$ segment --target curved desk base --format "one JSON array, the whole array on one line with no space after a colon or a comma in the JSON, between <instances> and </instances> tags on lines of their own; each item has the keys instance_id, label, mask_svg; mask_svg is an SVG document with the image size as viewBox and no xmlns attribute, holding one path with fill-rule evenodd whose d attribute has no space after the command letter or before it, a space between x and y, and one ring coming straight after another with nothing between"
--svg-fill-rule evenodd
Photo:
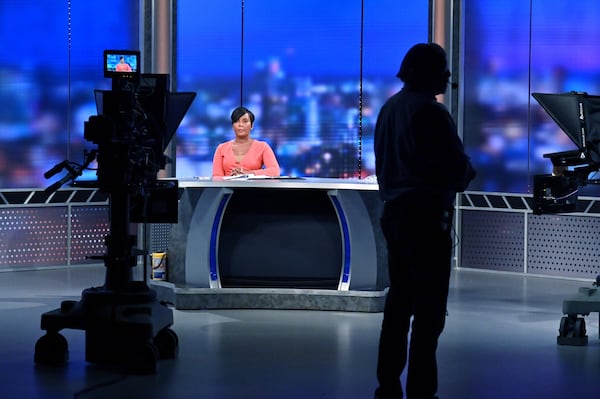
<instances>
[{"instance_id":1,"label":"curved desk base","mask_svg":"<svg viewBox=\"0 0 600 399\"><path fill-rule=\"evenodd\" d=\"M151 281L150 283L161 301L172 303L177 310L234 309L267 309L300 310L345 311L356 312L383 312L387 290L379 291L349 291L306 289L254 288L182 288L166 281Z\"/></svg>"},{"instance_id":2,"label":"curved desk base","mask_svg":"<svg viewBox=\"0 0 600 399\"><path fill-rule=\"evenodd\" d=\"M232 181L180 181L179 222L171 226L168 249L167 281L152 281L161 299L174 304L177 309L299 309L379 312L383 310L387 280L387 255L384 238L379 226L380 202L376 184L334 179L307 179L302 180Z\"/></svg>"}]
</instances>

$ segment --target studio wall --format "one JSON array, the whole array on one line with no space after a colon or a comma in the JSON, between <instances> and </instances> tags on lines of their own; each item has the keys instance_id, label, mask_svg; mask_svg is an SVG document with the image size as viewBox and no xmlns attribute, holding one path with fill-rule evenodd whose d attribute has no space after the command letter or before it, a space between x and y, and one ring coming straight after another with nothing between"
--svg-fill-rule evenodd
<instances>
[{"instance_id":1,"label":"studio wall","mask_svg":"<svg viewBox=\"0 0 600 399\"><path fill-rule=\"evenodd\" d=\"M233 138L229 116L235 107L243 103L257 115L253 136L269 142L275 151L284 175L330 177L366 177L375 173L372 147L373 129L377 112L385 99L401 86L395 76L404 53L415 43L427 40L428 1L422 0L413 2L344 0L295 2L258 0L211 3L188 0L178 0L177 71L179 90L196 91L198 96L177 136L177 177L210 176L213 152L219 143Z\"/></svg>"},{"instance_id":2,"label":"studio wall","mask_svg":"<svg viewBox=\"0 0 600 399\"><path fill-rule=\"evenodd\" d=\"M0 188L38 188L50 185L43 175L51 167L67 158L76 162L83 162L83 149L92 147L83 138L83 124L96 110L93 89L110 89L110 81L103 77L103 50L109 48L138 48L139 26L139 0L113 0L101 1L73 0L62 1L4 0L0 3L0 41L2 48L0 55L0 174ZM88 174L93 178L95 171Z\"/></svg>"},{"instance_id":3,"label":"studio wall","mask_svg":"<svg viewBox=\"0 0 600 399\"><path fill-rule=\"evenodd\" d=\"M469 189L492 192L532 193L533 175L551 172L551 164L542 154L575 149L574 145L531 96L532 92L557 93L577 91L600 95L600 27L598 23L600 10L596 1L540 0L523 1L515 0L492 2L484 0L463 0L464 12L463 25L464 85L462 130L467 151L472 157L479 174ZM598 195L597 187L590 186L581 191L582 195Z\"/></svg>"},{"instance_id":4,"label":"studio wall","mask_svg":"<svg viewBox=\"0 0 600 399\"><path fill-rule=\"evenodd\" d=\"M242 102L259 115L255 136L270 141L275 148L285 174L332 177L366 177L373 174L372 132L379 107L401 84L394 76L404 52L415 42L427 40L428 0L412 2L347 0L294 2L259 0L228 0L220 2L177 0L175 57L177 89L199 93L176 136L178 177L207 176L215 145L232 137L228 113ZM463 0L461 44L455 47L462 53L459 128L479 173L471 190L530 193L534 173L548 173L550 166L543 153L572 149L573 145L530 96L531 92L584 91L594 95L600 93L600 47L598 43L600 10L593 0L507 1ZM42 173L64 159L81 160L86 143L83 139L83 122L96 113L93 90L111 84L102 76L101 55L105 48L139 48L141 0L92 2L81 0L42 2L31 0L7 0L0 3L0 39L3 44L0 62L0 188L45 187L48 183ZM593 194L588 186L581 194Z\"/></svg>"}]
</instances>

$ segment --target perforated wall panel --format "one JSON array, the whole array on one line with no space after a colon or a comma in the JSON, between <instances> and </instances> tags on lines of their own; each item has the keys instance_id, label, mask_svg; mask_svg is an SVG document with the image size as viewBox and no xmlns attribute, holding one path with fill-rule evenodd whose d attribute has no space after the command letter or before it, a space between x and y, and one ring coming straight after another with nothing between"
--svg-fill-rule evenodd
<instances>
[{"instance_id":1,"label":"perforated wall panel","mask_svg":"<svg viewBox=\"0 0 600 399\"><path fill-rule=\"evenodd\" d=\"M528 273L537 274L571 277L595 278L600 272L600 217L562 215L529 215L528 224Z\"/></svg>"},{"instance_id":2,"label":"perforated wall panel","mask_svg":"<svg viewBox=\"0 0 600 399\"><path fill-rule=\"evenodd\" d=\"M101 259L87 259L91 255L103 255L105 251L104 240L109 231L108 218L108 202L107 195L90 188L71 188L51 192L41 189L12 189L0 190L0 270L18 270L56 266L61 267L85 263L102 263Z\"/></svg>"},{"instance_id":3,"label":"perforated wall panel","mask_svg":"<svg viewBox=\"0 0 600 399\"><path fill-rule=\"evenodd\" d=\"M463 210L461 216L461 236L460 243L461 247L459 263L458 267L515 272L523 272L524 264L524 213L494 212L471 210Z\"/></svg>"},{"instance_id":4,"label":"perforated wall panel","mask_svg":"<svg viewBox=\"0 0 600 399\"><path fill-rule=\"evenodd\" d=\"M170 233L172 225L170 224L149 224L150 232L150 253L159 252L163 252L168 251Z\"/></svg>"},{"instance_id":5,"label":"perforated wall panel","mask_svg":"<svg viewBox=\"0 0 600 399\"><path fill-rule=\"evenodd\" d=\"M459 202L462 217L461 230L462 238L460 255L458 261L459 267L495 270L506 270L531 274L594 279L600 274L600 198L590 197L579 197L576 212L561 214L533 214L533 206L532 195L474 192L467 192L460 195Z\"/></svg>"},{"instance_id":6,"label":"perforated wall panel","mask_svg":"<svg viewBox=\"0 0 600 399\"><path fill-rule=\"evenodd\" d=\"M103 261L86 259L87 257L97 255L102 255L106 252L105 241L105 237L110 233L108 206L84 206L80 207L71 207L71 237L70 260L70 264L100 263Z\"/></svg>"},{"instance_id":7,"label":"perforated wall panel","mask_svg":"<svg viewBox=\"0 0 600 399\"><path fill-rule=\"evenodd\" d=\"M67 232L67 215L65 207L53 207L51 208L24 208L0 209L0 266L8 268L30 267L37 265L64 265L66 260L68 239Z\"/></svg>"}]
</instances>

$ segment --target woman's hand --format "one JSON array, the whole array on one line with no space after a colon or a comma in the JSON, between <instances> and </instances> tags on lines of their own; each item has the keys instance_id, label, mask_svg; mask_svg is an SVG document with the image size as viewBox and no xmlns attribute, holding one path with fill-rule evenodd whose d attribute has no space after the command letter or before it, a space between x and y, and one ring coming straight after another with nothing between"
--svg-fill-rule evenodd
<instances>
[{"instance_id":1,"label":"woman's hand","mask_svg":"<svg viewBox=\"0 0 600 399\"><path fill-rule=\"evenodd\" d=\"M241 175L245 174L249 174L249 171L240 166L241 167L236 167L232 169L231 174L233 176Z\"/></svg>"}]
</instances>

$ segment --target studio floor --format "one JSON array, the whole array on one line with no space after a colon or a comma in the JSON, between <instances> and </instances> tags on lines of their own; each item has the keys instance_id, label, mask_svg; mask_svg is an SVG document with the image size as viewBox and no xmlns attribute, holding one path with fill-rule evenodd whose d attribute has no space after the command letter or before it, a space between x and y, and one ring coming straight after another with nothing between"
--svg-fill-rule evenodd
<instances>
[{"instance_id":1,"label":"studio floor","mask_svg":"<svg viewBox=\"0 0 600 399\"><path fill-rule=\"evenodd\" d=\"M104 278L103 267L0 273L0 397L25 399L94 398L117 398L296 399L372 399L375 385L375 368L378 334L383 314L285 310L220 310L174 311L174 329L180 340L179 356L174 360L161 360L156 375L127 375L113 369L85 363L84 331L66 329L62 332L69 342L70 362L64 367L35 366L33 359L35 342L44 333L40 328L40 314L59 307L64 299L80 300L83 288L102 285ZM586 320L589 342L587 346L558 346L556 342L564 299L575 295L579 287L591 286L591 282L462 270L455 270L452 277L446 329L441 338L438 354L440 377L440 399L600 398L600 341L598 337L598 313L592 313Z\"/></svg>"}]
</instances>

